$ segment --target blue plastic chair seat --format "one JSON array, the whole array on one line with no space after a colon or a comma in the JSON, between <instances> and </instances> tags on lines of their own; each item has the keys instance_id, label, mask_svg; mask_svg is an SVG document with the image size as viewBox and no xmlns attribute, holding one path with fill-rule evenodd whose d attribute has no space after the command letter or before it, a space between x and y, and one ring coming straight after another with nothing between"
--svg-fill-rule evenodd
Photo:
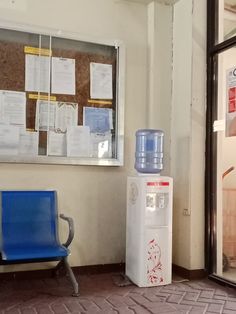
<instances>
[{"instance_id":1,"label":"blue plastic chair seat","mask_svg":"<svg viewBox=\"0 0 236 314\"><path fill-rule=\"evenodd\" d=\"M11 246L13 247L5 246L3 251L2 252L2 258L3 260L14 261L20 260L49 259L53 259L57 260L63 257L68 256L68 250L62 246L56 245L53 248L50 244L50 246L27 247Z\"/></svg>"},{"instance_id":2,"label":"blue plastic chair seat","mask_svg":"<svg viewBox=\"0 0 236 314\"><path fill-rule=\"evenodd\" d=\"M69 250L60 244L57 231L57 224L58 220L57 215L57 206L56 191L1 191L2 231L1 247L2 259L6 261L22 261L42 259L60 259L63 257L68 256Z\"/></svg>"}]
</instances>

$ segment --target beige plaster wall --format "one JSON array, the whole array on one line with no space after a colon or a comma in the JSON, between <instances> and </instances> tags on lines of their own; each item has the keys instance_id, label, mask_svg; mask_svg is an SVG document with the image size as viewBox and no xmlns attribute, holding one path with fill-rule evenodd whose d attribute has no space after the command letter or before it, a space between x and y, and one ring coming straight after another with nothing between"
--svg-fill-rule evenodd
<instances>
[{"instance_id":1,"label":"beige plaster wall","mask_svg":"<svg viewBox=\"0 0 236 314\"><path fill-rule=\"evenodd\" d=\"M66 1L60 0L42 1L30 0L19 0L23 4L19 7L4 8L0 3L0 19L10 21L14 24L19 23L52 28L64 31L76 32L84 36L112 40L118 39L123 41L126 47L126 81L125 110L125 146L124 167L66 166L57 165L15 164L0 164L0 175L1 189L54 189L58 191L59 211L73 217L75 222L76 230L75 238L71 246L72 254L70 258L71 265L87 265L125 262L125 226L126 204L126 181L127 173L133 169L134 157L134 134L137 128L145 127L146 119L146 103L147 85L146 81L147 61L147 13L145 5L123 1L99 0L99 6L97 0L74 0ZM61 236L62 240L66 235L66 226L63 221Z\"/></svg>"},{"instance_id":2,"label":"beige plaster wall","mask_svg":"<svg viewBox=\"0 0 236 314\"><path fill-rule=\"evenodd\" d=\"M189 171L190 167L190 141L191 123L190 119L191 115L191 88L192 66L192 2L187 0L182 0L174 6L173 45L173 85L172 106L171 141L172 139L171 152L171 174L174 179L174 197L173 220L173 263L188 269L190 268L190 215L184 215L184 209L190 211L190 175Z\"/></svg>"},{"instance_id":3,"label":"beige plaster wall","mask_svg":"<svg viewBox=\"0 0 236 314\"><path fill-rule=\"evenodd\" d=\"M181 0L175 4L174 8L158 3L148 5L134 1L114 0L98 0L83 0L72 0L68 1L56 0L17 0L15 7L4 8L0 2L0 19L26 24L53 28L58 30L76 32L85 36L92 36L99 39L121 39L126 47L125 144L125 167L64 166L44 165L0 164L0 180L2 189L13 188L57 189L59 199L59 211L74 217L76 228L76 236L71 248L72 254L70 261L73 266L125 262L126 178L133 170L135 142L134 134L137 129L146 127L165 128L167 139L165 146L167 157L167 167L165 173L174 176L174 219L173 242L173 263L189 269L203 268L204 250L203 242L204 226L203 192L204 188L204 115L205 97L204 83L205 75L204 59L205 13L204 0ZM61 239L65 238L66 228L62 222ZM150 55L155 68L150 70ZM150 90L150 78L153 86ZM150 17L155 19L153 25Z\"/></svg>"},{"instance_id":4,"label":"beige plaster wall","mask_svg":"<svg viewBox=\"0 0 236 314\"><path fill-rule=\"evenodd\" d=\"M205 147L205 118L206 96L206 62L205 58L206 52L206 2L202 0L181 0L174 5L173 42L173 81L171 137L171 174L174 179L174 202L173 215L174 219L173 236L173 263L188 269L200 269L204 268L204 179Z\"/></svg>"}]
</instances>

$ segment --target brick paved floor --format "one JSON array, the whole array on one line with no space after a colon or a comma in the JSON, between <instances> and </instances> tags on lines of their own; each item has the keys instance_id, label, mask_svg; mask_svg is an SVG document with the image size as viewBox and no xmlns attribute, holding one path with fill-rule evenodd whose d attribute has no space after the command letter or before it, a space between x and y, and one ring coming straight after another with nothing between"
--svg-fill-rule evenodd
<instances>
[{"instance_id":1,"label":"brick paved floor","mask_svg":"<svg viewBox=\"0 0 236 314\"><path fill-rule=\"evenodd\" d=\"M114 313L129 314L138 314L163 313L167 314L182 313L236 313L236 294L235 290L218 285L208 280L194 281L175 283L166 286L149 288L139 288L133 285L122 287L117 286L114 282L117 282L118 274L101 274L97 275L82 275L79 277L80 289L80 296L77 298L70 296L71 291L71 287L66 277L52 279L36 280L2 281L0 284L0 314L51 314L56 313L60 314L69 313L103 313L110 314Z\"/></svg>"}]
</instances>

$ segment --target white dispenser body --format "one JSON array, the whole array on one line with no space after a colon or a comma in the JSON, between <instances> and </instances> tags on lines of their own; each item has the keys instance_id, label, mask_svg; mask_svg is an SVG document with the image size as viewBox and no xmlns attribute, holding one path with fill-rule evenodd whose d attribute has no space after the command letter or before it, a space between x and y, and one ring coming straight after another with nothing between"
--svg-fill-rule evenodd
<instances>
[{"instance_id":1,"label":"white dispenser body","mask_svg":"<svg viewBox=\"0 0 236 314\"><path fill-rule=\"evenodd\" d=\"M126 235L126 275L133 282L140 287L146 287L170 284L172 277L172 216L173 182L172 178L158 175L136 175L138 176L128 177L127 192L127 212Z\"/></svg>"}]
</instances>

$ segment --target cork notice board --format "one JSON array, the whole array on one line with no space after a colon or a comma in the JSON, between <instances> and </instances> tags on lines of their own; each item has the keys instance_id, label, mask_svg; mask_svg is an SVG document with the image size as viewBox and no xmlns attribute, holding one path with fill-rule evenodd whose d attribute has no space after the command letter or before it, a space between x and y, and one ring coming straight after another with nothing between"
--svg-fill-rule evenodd
<instances>
[{"instance_id":1,"label":"cork notice board","mask_svg":"<svg viewBox=\"0 0 236 314\"><path fill-rule=\"evenodd\" d=\"M8 135L11 144L16 146L14 151L8 149L4 150L4 143L8 143L8 137L0 141L0 162L16 162L57 163L67 163L80 164L79 160L83 160L82 164L86 164L85 159L90 160L87 164L94 164L90 161L99 159L102 165L101 160L117 158L117 119L118 103L117 99L118 85L118 47L93 43L70 39L55 37L11 30L0 29L0 92L19 92L21 96L25 95L25 120L24 131L27 136L21 139L21 125L19 138L24 144L23 154L19 152L19 148L13 138L16 132L11 123L11 115L18 115L18 105L10 103L2 97L0 104L0 138L4 136L5 131ZM53 94L52 85L52 60L60 60L73 61L74 67L72 73L74 72L74 93L59 92ZM26 81L26 77L29 70L26 61L29 55L33 56L34 60L45 57L49 60L47 70L49 74L47 91L43 90L38 85L38 90L29 90ZM111 97L103 98L91 98L91 64L101 65L110 71L110 89ZM67 111L65 118L60 111L60 117L54 118L58 121L63 118L67 123L61 132L50 126L51 120L50 108L55 108L55 117L60 103L68 109L67 105L74 104L73 120ZM34 133L34 146L37 140L37 152L29 156L24 151L25 147L30 146L26 132ZM48 128L39 127L42 116L40 104L42 100L48 108ZM109 127L98 132L92 129L89 123L103 124L102 119L109 119ZM85 155L78 153L80 145L85 145L89 141L89 151ZM86 140L76 141L76 136L82 132L87 134ZM39 69L35 70L37 74L44 76L40 61ZM56 153L49 153L54 149L49 145L57 145ZM73 138L68 145L69 128ZM85 117L85 111L90 114L88 122ZM9 126L12 130L12 136L7 133ZM17 121L17 117L13 117L13 121ZM73 152L69 156L68 149ZM102 137L107 140L102 141ZM69 147L74 145L77 147Z\"/></svg>"}]
</instances>

